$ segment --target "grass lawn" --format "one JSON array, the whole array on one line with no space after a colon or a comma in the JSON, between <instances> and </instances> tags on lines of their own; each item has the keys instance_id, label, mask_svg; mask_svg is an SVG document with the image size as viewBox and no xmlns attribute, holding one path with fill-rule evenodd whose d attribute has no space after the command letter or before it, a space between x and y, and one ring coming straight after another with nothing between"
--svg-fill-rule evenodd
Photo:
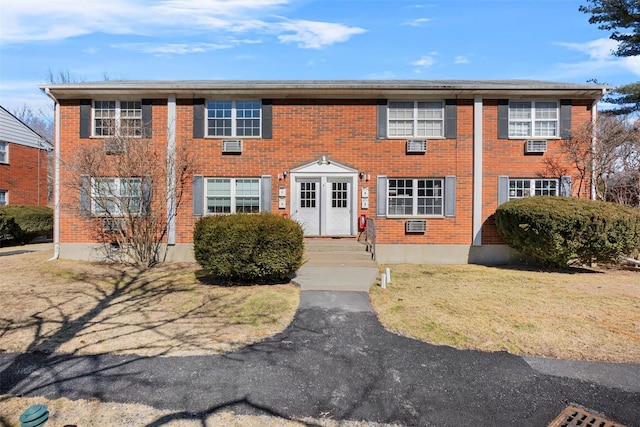
<instances>
[{"instance_id":1,"label":"grass lawn","mask_svg":"<svg viewBox=\"0 0 640 427\"><path fill-rule=\"evenodd\" d=\"M52 254L51 250L2 257L2 274L0 278L0 351L87 354L101 353L175 356L213 354L231 351L282 331L292 320L299 302L299 289L293 285L221 287L209 285L198 280L199 267L195 264L164 264L143 272L116 265L89 263L66 260L46 261Z\"/></svg>"},{"instance_id":2,"label":"grass lawn","mask_svg":"<svg viewBox=\"0 0 640 427\"><path fill-rule=\"evenodd\" d=\"M563 272L546 272L513 267L491 267L472 265L391 265L391 282L385 290L375 285L371 291L371 302L380 320L388 330L434 344L448 345L460 349L476 349L488 351L506 351L514 354L549 357L562 359L640 363L640 272L620 270L571 270Z\"/></svg>"}]
</instances>

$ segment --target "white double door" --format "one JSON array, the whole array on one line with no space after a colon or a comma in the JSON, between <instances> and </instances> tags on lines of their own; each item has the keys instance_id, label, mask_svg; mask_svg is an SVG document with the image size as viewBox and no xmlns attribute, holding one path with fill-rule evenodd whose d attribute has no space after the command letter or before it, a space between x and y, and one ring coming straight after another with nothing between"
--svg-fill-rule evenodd
<instances>
[{"instance_id":1,"label":"white double door","mask_svg":"<svg viewBox=\"0 0 640 427\"><path fill-rule=\"evenodd\" d=\"M295 177L295 200L292 200L292 217L302 225L305 236L317 236L324 235L331 236L354 235L354 216L353 201L354 197L353 178L349 177L340 177L321 176L317 177Z\"/></svg>"}]
</instances>

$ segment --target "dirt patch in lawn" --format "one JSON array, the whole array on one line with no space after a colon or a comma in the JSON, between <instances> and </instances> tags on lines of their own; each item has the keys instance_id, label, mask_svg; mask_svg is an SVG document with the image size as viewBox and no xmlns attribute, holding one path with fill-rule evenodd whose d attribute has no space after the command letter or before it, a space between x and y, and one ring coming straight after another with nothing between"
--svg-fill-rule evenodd
<instances>
[{"instance_id":1,"label":"dirt patch in lawn","mask_svg":"<svg viewBox=\"0 0 640 427\"><path fill-rule=\"evenodd\" d=\"M292 285L222 287L207 285L197 280L198 266L194 264L164 264L144 272L118 265L80 262L68 260L46 261L53 255L51 250L5 255L22 248L4 248L0 256L2 271L0 278L0 351L82 354L135 354L147 356L172 356L218 354L256 342L283 330L292 320L299 302L299 289Z\"/></svg>"},{"instance_id":2,"label":"dirt patch in lawn","mask_svg":"<svg viewBox=\"0 0 640 427\"><path fill-rule=\"evenodd\" d=\"M507 351L514 354L580 360L640 363L640 272L615 269L578 269L559 272L538 271L520 268L504 268L467 265L390 265L392 282L384 290L376 286L371 291L372 304L380 320L389 330L435 344L449 345L461 349L476 349L490 351Z\"/></svg>"}]
</instances>

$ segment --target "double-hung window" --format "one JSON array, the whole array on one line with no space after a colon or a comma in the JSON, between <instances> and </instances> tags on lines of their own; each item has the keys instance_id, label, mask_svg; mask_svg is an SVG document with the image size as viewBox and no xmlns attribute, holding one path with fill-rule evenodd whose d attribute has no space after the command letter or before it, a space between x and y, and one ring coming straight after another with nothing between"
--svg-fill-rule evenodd
<instances>
[{"instance_id":1,"label":"double-hung window","mask_svg":"<svg viewBox=\"0 0 640 427\"><path fill-rule=\"evenodd\" d=\"M92 187L93 213L99 216L113 216L138 215L143 213L143 182L142 178L94 178Z\"/></svg>"},{"instance_id":2,"label":"double-hung window","mask_svg":"<svg viewBox=\"0 0 640 427\"><path fill-rule=\"evenodd\" d=\"M509 190L508 194L509 200L532 196L557 196L559 193L559 183L557 179L536 178L538 179L509 179Z\"/></svg>"},{"instance_id":3,"label":"double-hung window","mask_svg":"<svg viewBox=\"0 0 640 427\"><path fill-rule=\"evenodd\" d=\"M8 163L8 143L4 141L0 141L0 163Z\"/></svg>"},{"instance_id":4,"label":"double-hung window","mask_svg":"<svg viewBox=\"0 0 640 427\"><path fill-rule=\"evenodd\" d=\"M93 110L94 136L105 137L118 135L138 137L142 136L143 127L142 112L142 105L141 101L105 101L95 100Z\"/></svg>"},{"instance_id":5,"label":"double-hung window","mask_svg":"<svg viewBox=\"0 0 640 427\"><path fill-rule=\"evenodd\" d=\"M211 214L238 213L256 213L260 211L260 180L257 178L208 178L206 181L206 213Z\"/></svg>"},{"instance_id":6,"label":"double-hung window","mask_svg":"<svg viewBox=\"0 0 640 427\"><path fill-rule=\"evenodd\" d=\"M8 192L5 190L0 190L0 206L8 205L7 204L8 196Z\"/></svg>"},{"instance_id":7,"label":"double-hung window","mask_svg":"<svg viewBox=\"0 0 640 427\"><path fill-rule=\"evenodd\" d=\"M513 101L509 103L509 137L538 137L543 138L559 136L559 110L557 101L537 101L533 102L525 101Z\"/></svg>"},{"instance_id":8,"label":"double-hung window","mask_svg":"<svg viewBox=\"0 0 640 427\"><path fill-rule=\"evenodd\" d=\"M414 216L443 215L444 197L444 180L439 178L424 178L399 179L393 178L388 180L388 205L387 214L391 216L395 215L402 216Z\"/></svg>"},{"instance_id":9,"label":"double-hung window","mask_svg":"<svg viewBox=\"0 0 640 427\"><path fill-rule=\"evenodd\" d=\"M261 102L248 100L244 101L220 100L213 100L206 102L207 110L206 114L207 120L207 136L224 137L259 137L261 134Z\"/></svg>"},{"instance_id":10,"label":"double-hung window","mask_svg":"<svg viewBox=\"0 0 640 427\"><path fill-rule=\"evenodd\" d=\"M444 102L440 101L390 101L388 104L388 133L389 137L403 138L416 137L444 137Z\"/></svg>"}]
</instances>

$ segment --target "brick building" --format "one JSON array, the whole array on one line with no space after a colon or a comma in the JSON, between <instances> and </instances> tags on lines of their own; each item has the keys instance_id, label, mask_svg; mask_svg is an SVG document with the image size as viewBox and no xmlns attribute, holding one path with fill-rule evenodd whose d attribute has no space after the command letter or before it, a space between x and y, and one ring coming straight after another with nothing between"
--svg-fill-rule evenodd
<instances>
[{"instance_id":1,"label":"brick building","mask_svg":"<svg viewBox=\"0 0 640 427\"><path fill-rule=\"evenodd\" d=\"M0 106L0 205L47 205L48 187L47 164L47 155L53 148L49 142L4 108Z\"/></svg>"},{"instance_id":2,"label":"brick building","mask_svg":"<svg viewBox=\"0 0 640 427\"><path fill-rule=\"evenodd\" d=\"M105 143L104 118L138 123L137 138L148 138L168 153L184 143L198 155L202 165L189 182L188 193L168 227L169 260L193 260L191 245L193 225L201 216L220 213L268 211L289 216L303 225L305 235L358 238L360 216L365 215L377 233L377 257L380 262L451 263L496 263L508 261L513 254L499 237L491 220L498 205L511 198L533 195L572 195L571 176L548 176L545 159L558 154L560 139L570 139L572 131L595 119L596 105L607 88L599 85L506 80L502 81L114 81L49 85L41 88L56 101L56 151L63 160L83 146ZM61 257L85 258L94 243L87 218L77 215L81 194L58 190L56 238ZM64 181L67 172L62 160L58 179ZM105 177L91 177L93 189Z\"/></svg>"}]
</instances>

